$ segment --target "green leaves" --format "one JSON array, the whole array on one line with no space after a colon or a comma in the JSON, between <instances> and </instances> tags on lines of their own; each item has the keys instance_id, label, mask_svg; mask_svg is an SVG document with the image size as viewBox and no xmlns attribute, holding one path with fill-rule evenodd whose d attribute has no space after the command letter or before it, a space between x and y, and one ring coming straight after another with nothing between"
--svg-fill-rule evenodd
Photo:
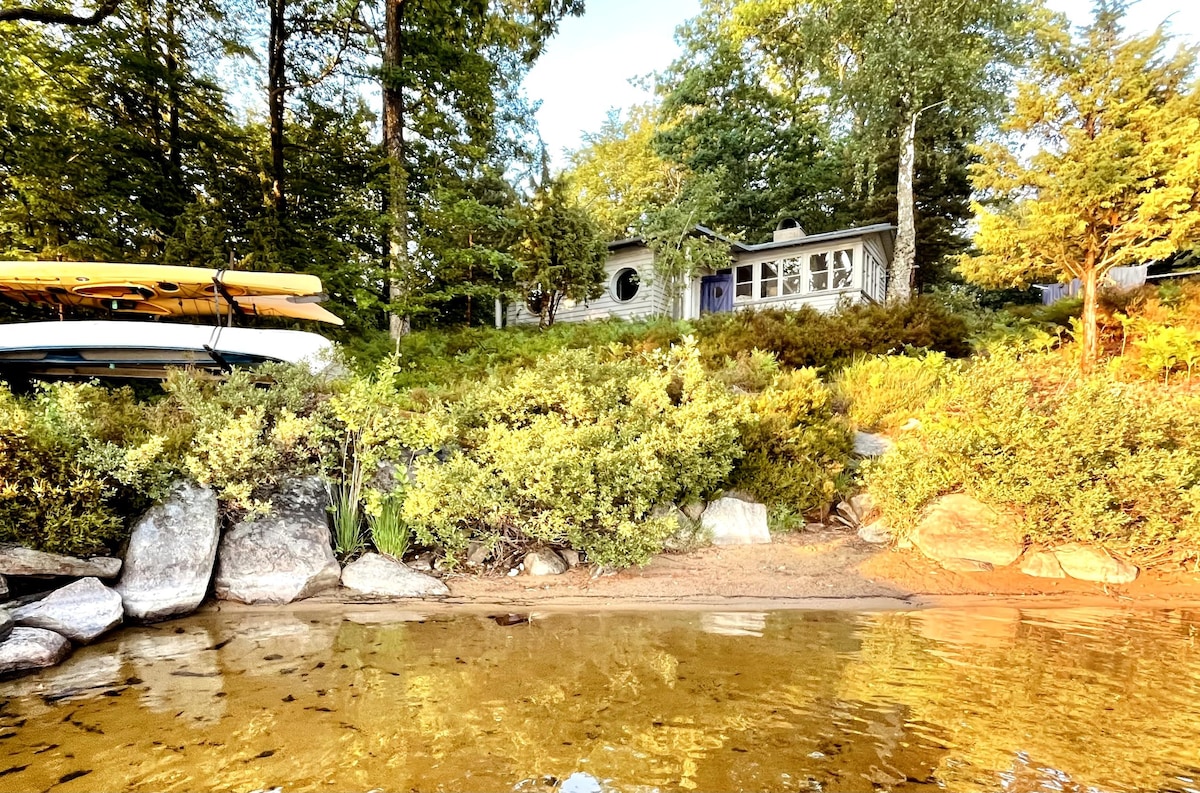
<instances>
[{"instance_id":1,"label":"green leaves","mask_svg":"<svg viewBox=\"0 0 1200 793\"><path fill-rule=\"evenodd\" d=\"M557 310L564 299L582 302L602 295L605 269L606 244L593 220L569 194L565 178L559 177L543 183L521 214L521 235L512 251L517 263L514 276L521 294L527 297L531 307L536 306L540 315L542 328L553 325Z\"/></svg>"},{"instance_id":2,"label":"green leaves","mask_svg":"<svg viewBox=\"0 0 1200 793\"><path fill-rule=\"evenodd\" d=\"M975 186L989 201L978 204L977 254L963 258L958 269L970 280L997 286L1024 285L1035 279L1085 280L1085 303L1095 306L1095 296L1086 285L1114 267L1158 260L1200 244L1200 91L1192 81L1197 50L1182 45L1169 53L1167 36L1161 29L1147 36L1124 37L1115 8L1100 4L1095 21L1073 40L1064 33L1048 38L1028 77L1020 83L1014 109L1004 126L1012 136L1007 147L994 144L979 148L980 161L971 174ZM1085 311L1085 367L1095 354L1094 311Z\"/></svg>"}]
</instances>

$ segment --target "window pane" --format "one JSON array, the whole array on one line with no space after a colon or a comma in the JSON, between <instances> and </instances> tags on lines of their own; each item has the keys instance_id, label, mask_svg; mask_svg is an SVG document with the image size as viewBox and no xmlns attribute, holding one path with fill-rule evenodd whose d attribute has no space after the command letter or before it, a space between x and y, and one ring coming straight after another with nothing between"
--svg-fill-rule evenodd
<instances>
[{"instance_id":1,"label":"window pane","mask_svg":"<svg viewBox=\"0 0 1200 793\"><path fill-rule=\"evenodd\" d=\"M810 285L811 291L819 291L829 289L829 254L821 253L823 254L814 254L809 257L810 281Z\"/></svg>"},{"instance_id":2,"label":"window pane","mask_svg":"<svg viewBox=\"0 0 1200 793\"><path fill-rule=\"evenodd\" d=\"M737 267L735 277L736 281L735 294L735 298L753 298L753 265L742 265Z\"/></svg>"},{"instance_id":3,"label":"window pane","mask_svg":"<svg viewBox=\"0 0 1200 793\"><path fill-rule=\"evenodd\" d=\"M761 266L760 298L773 297L777 295L779 286L778 279L778 268L777 263L771 262L764 262Z\"/></svg>"},{"instance_id":4,"label":"window pane","mask_svg":"<svg viewBox=\"0 0 1200 793\"><path fill-rule=\"evenodd\" d=\"M802 289L802 261L797 258L781 261L783 278L782 285L782 294L786 295L799 294Z\"/></svg>"},{"instance_id":5,"label":"window pane","mask_svg":"<svg viewBox=\"0 0 1200 793\"><path fill-rule=\"evenodd\" d=\"M618 274L614 280L613 291L616 300L620 302L626 302L633 299L637 295L640 285L640 279L636 270L632 268L624 268Z\"/></svg>"},{"instance_id":6,"label":"window pane","mask_svg":"<svg viewBox=\"0 0 1200 793\"><path fill-rule=\"evenodd\" d=\"M834 252L833 288L846 288L851 285L852 265L852 249L847 249Z\"/></svg>"}]
</instances>

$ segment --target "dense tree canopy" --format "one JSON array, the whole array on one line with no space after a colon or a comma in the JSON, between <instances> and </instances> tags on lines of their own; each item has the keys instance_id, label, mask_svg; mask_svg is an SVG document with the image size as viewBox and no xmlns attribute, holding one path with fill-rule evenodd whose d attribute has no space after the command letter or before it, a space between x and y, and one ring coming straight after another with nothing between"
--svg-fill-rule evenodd
<instances>
[{"instance_id":1,"label":"dense tree canopy","mask_svg":"<svg viewBox=\"0 0 1200 793\"><path fill-rule=\"evenodd\" d=\"M1073 42L1034 0L887 0L702 0L699 14L679 27L680 57L652 80L657 93L650 104L614 112L604 127L585 137L563 177L534 177L541 147L522 81L565 16L583 13L583 0L403 0L378 7L360 0L104 0L80 6L48 0L0 11L0 119L0 257L161 262L311 272L321 276L350 336L445 322L491 323L496 302L551 295L549 322L559 299L588 299L600 277L595 240L642 236L656 252L656 275L668 281L727 261L729 240L764 242L782 219L794 219L810 233L884 221L899 226L899 269L891 281L895 295L946 277L946 264L965 250L973 188L980 200L979 256L964 260L962 272L981 282L1007 285L1045 274L1081 275L1195 246L1186 195L1195 172L1192 52L1166 56L1162 37L1126 43L1117 29L1121 8L1106 5L1086 38ZM971 148L991 136L1013 75L1025 77L1009 130L1027 146ZM577 255L546 258L555 234L579 243ZM1032 30L1044 44L1031 66L1023 63ZM981 158L972 188L966 177L974 158ZM552 235L551 216L568 225ZM698 223L721 236L695 234Z\"/></svg>"},{"instance_id":2,"label":"dense tree canopy","mask_svg":"<svg viewBox=\"0 0 1200 793\"><path fill-rule=\"evenodd\" d=\"M1096 311L1098 279L1113 267L1162 259L1200 245L1200 87L1194 81L1198 50L1183 45L1171 51L1169 40L1161 28L1148 36L1125 36L1120 26L1120 7L1100 2L1093 23L1073 38L1064 30L1047 30L1044 48L1021 85L1015 107L1004 128L1014 136L1009 145L984 144L972 178L989 203L977 205L980 226L975 240L980 254L963 259L961 270L971 279L999 286L1022 285L1035 278L1082 280L1084 300L1083 368L1088 368L1097 354Z\"/></svg>"}]
</instances>

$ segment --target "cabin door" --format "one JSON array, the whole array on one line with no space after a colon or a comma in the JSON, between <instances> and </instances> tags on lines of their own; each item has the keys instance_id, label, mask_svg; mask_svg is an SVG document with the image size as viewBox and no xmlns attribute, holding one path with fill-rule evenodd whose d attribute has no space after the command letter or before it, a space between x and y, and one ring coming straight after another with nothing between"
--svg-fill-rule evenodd
<instances>
[{"instance_id":1,"label":"cabin door","mask_svg":"<svg viewBox=\"0 0 1200 793\"><path fill-rule=\"evenodd\" d=\"M733 310L733 274L724 274L701 277L701 290L700 311L701 315L711 313L728 312Z\"/></svg>"}]
</instances>

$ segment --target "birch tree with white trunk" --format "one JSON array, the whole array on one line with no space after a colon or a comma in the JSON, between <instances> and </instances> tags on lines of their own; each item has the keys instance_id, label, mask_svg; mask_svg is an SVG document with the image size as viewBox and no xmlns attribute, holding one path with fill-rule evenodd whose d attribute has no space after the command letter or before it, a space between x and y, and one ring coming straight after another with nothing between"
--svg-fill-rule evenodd
<instances>
[{"instance_id":1,"label":"birch tree with white trunk","mask_svg":"<svg viewBox=\"0 0 1200 793\"><path fill-rule=\"evenodd\" d=\"M1025 33L1046 17L1040 6L1021 0L742 0L735 5L735 33L770 54L778 83L828 94L831 125L839 126L854 140L858 156L869 162L879 160L890 147L899 146L897 182L897 240L887 288L888 301L903 301L912 297L917 243L914 188L918 125L932 114L944 114L966 130L979 130L1002 109L1013 65L1025 50Z\"/></svg>"}]
</instances>

